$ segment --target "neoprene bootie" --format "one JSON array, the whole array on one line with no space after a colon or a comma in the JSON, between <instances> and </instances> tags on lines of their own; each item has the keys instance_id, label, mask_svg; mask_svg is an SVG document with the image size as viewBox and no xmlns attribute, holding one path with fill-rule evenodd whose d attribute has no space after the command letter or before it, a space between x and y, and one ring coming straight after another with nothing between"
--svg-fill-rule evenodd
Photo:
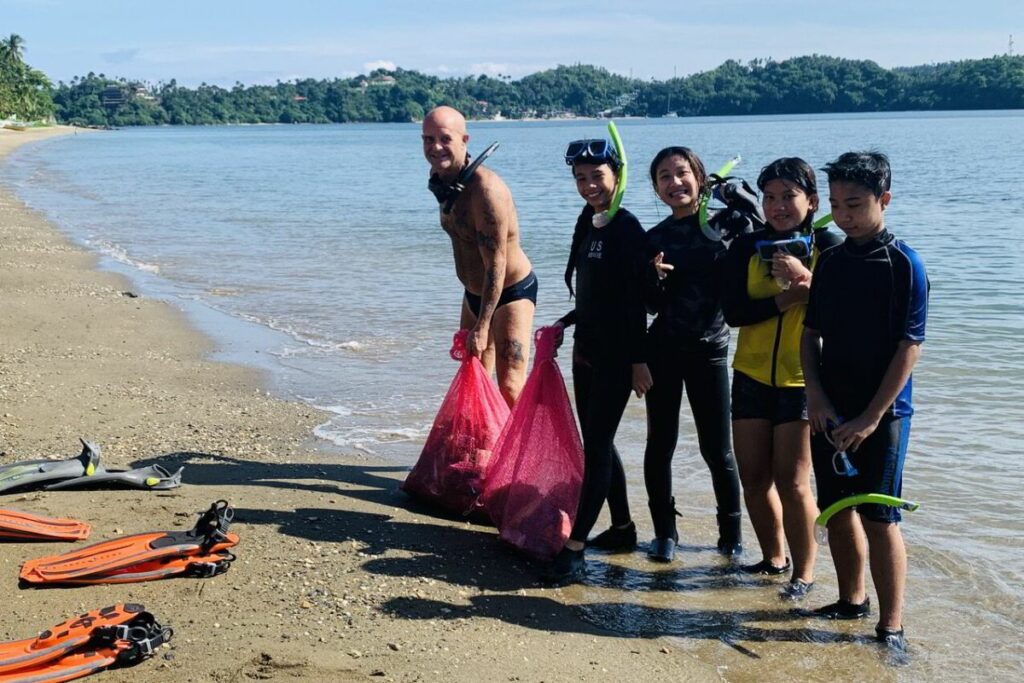
<instances>
[{"instance_id":1,"label":"neoprene bootie","mask_svg":"<svg viewBox=\"0 0 1024 683\"><path fill-rule=\"evenodd\" d=\"M655 530L655 537L651 542L648 554L649 559L656 562L671 562L674 558L675 548L678 542L678 533L675 519L679 514L675 507L675 501L673 497L666 503L660 503L648 502Z\"/></svg>"},{"instance_id":2,"label":"neoprene bootie","mask_svg":"<svg viewBox=\"0 0 1024 683\"><path fill-rule=\"evenodd\" d=\"M719 535L717 546L719 553L728 557L739 556L742 552L741 512L722 513L719 509L717 516Z\"/></svg>"}]
</instances>

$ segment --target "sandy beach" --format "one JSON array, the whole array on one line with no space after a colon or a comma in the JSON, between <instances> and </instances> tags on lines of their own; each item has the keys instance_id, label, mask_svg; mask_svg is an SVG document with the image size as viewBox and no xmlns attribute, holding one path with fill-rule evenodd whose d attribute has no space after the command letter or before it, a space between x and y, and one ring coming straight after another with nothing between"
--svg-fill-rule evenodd
<instances>
[{"instance_id":1,"label":"sandy beach","mask_svg":"<svg viewBox=\"0 0 1024 683\"><path fill-rule=\"evenodd\" d=\"M17 570L25 559L68 550L69 544L5 544L0 547L0 575L7 604L0 614L0 639L25 638L78 612L117 602L140 602L176 630L170 646L132 669L102 674L98 681L136 681L527 681L626 680L641 674L648 680L713 680L722 673L694 650L655 636L619 637L583 621L576 604L615 596L588 594L585 586L552 591L538 586L526 562L501 550L492 529L438 517L410 503L397 488L407 469L390 463L319 450L310 433L323 417L307 406L278 400L266 393L258 371L208 360L211 342L192 329L182 313L168 303L135 296L127 279L97 270L97 257L71 244L41 216L0 187L0 464L45 457L64 458L78 454L80 437L99 443L108 468L159 463L184 470L184 487L170 492L114 491L46 492L0 496L2 507L84 520L93 525L92 542L143 531L189 528L195 513L224 498L236 509L237 561L228 573L210 580L178 579L127 585L43 590L17 588ZM0 131L0 157L21 144L71 131L57 128L30 132ZM757 670L739 668L728 679L742 681Z\"/></svg>"}]
</instances>

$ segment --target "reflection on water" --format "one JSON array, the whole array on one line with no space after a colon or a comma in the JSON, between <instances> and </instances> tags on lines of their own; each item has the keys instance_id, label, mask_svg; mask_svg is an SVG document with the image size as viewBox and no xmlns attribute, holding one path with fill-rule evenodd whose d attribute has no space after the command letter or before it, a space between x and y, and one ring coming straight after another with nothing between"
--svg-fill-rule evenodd
<instances>
[{"instance_id":1,"label":"reflection on water","mask_svg":"<svg viewBox=\"0 0 1024 683\"><path fill-rule=\"evenodd\" d=\"M914 663L894 674L860 638L873 632L873 619L851 624L818 624L790 617L775 595L776 584L731 576L713 550L714 500L686 406L673 474L685 546L678 566L652 569L642 555L592 558L589 586L565 590L580 601L585 619L612 632L648 637L666 635L680 647L717 664L728 680L792 677L831 680L887 678L980 680L1021 678L1024 583L1023 485L1019 454L1024 435L1024 368L1019 351L1024 332L1024 215L1023 114L1017 112L624 120L619 126L634 165L625 204L649 228L666 214L646 182L644 161L668 143L692 145L711 167L742 152L739 173L751 179L773 157L798 154L817 167L849 148L881 148L893 159L893 196L886 222L923 256L932 283L927 340L915 377L915 414L903 492L923 505L904 525L911 558L906 622ZM0 173L29 203L41 207L77 240L109 256L109 265L134 274L143 292L184 302L232 360L243 360L269 370L277 391L327 409L333 416L316 434L341 446L412 464L457 365L446 356L463 293L452 273L450 245L439 227L414 124L146 129L60 139L20 149ZM524 246L540 277L537 324L552 322L571 306L561 279L569 238L580 204L561 155L566 140L604 134L601 121L471 125L471 150L498 139L503 145L487 162L507 180L518 206ZM616 441L626 463L637 524L648 531L641 468L645 423L642 401L631 401ZM821 555L812 606L835 600L835 580L827 553ZM749 561L754 535L745 521Z\"/></svg>"}]
</instances>

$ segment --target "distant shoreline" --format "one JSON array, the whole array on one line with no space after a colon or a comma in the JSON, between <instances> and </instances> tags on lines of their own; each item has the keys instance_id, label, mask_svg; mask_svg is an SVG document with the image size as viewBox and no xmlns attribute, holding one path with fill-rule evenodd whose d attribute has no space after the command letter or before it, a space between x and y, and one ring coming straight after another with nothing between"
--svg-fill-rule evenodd
<instances>
[{"instance_id":1,"label":"distant shoreline","mask_svg":"<svg viewBox=\"0 0 1024 683\"><path fill-rule=\"evenodd\" d=\"M1024 93L1018 85L1024 77L1024 57L1015 55L888 69L871 61L812 55L779 61L756 59L745 64L729 59L715 69L665 81L647 81L619 75L592 65L561 66L514 80L489 77L441 78L406 69L380 70L352 78L298 79L273 85L180 87L174 80L156 85L90 74L52 89L52 97L57 119L65 123L120 126L164 124L403 122L419 120L438 103L455 107L471 119L571 119L579 117L668 117L861 113L865 112L1024 109Z\"/></svg>"}]
</instances>

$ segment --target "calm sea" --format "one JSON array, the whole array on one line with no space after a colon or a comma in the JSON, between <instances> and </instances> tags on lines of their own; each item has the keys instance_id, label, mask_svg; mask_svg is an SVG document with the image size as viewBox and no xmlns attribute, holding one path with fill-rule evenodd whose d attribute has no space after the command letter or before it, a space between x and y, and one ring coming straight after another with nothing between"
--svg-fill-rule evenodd
<instances>
[{"instance_id":1,"label":"calm sea","mask_svg":"<svg viewBox=\"0 0 1024 683\"><path fill-rule=\"evenodd\" d=\"M348 125L138 129L67 137L20 149L0 171L0 177L77 241L102 254L105 266L129 274L142 293L175 302L218 342L220 358L259 366L276 392L328 410L332 417L315 432L335 446L413 463L456 365L446 353L458 321L461 291L453 272L450 243L438 225L436 203L428 191L417 125ZM711 170L738 152L744 159L737 172L753 180L761 166L779 156L800 155L818 167L848 148L885 150L893 160L893 201L886 218L890 229L917 249L927 264L932 285L927 344L916 374L914 423L904 493L923 505L904 525L912 556L907 621L917 661L899 675L906 678L998 679L1024 677L1024 511L1020 445L1024 439L1024 304L1024 163L1024 112L985 112L643 120L618 123L633 165L625 204L649 227L666 215L647 182L646 164L663 145L683 144L695 147ZM525 248L541 280L537 324L552 322L571 306L560 278L573 224L581 205L561 155L567 140L604 135L601 121L473 123L471 151L498 140L502 145L487 163L506 179L516 200ZM687 413L675 464L676 494L683 504L683 534L699 544L693 558L713 564L710 485ZM782 669L803 677L860 677L862 645L815 644ZM632 401L618 441L629 467L638 519L647 520L640 468L644 430L642 401ZM628 631L631 611L674 604L672 592L652 597L634 590L618 612L588 614L595 623ZM754 594L758 605L779 609L769 587L727 598L739 610ZM835 595L828 553L821 555L818 602ZM656 632L688 636L698 617L680 625L678 613L653 626ZM731 651L697 653L704 657L741 657Z\"/></svg>"}]
</instances>

